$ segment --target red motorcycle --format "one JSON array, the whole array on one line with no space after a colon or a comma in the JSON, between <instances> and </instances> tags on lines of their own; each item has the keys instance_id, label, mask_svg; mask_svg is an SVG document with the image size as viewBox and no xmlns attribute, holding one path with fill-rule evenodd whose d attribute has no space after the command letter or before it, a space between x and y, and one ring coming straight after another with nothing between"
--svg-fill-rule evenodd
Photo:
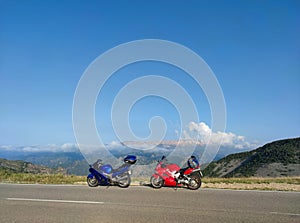
<instances>
[{"instance_id":1,"label":"red motorcycle","mask_svg":"<svg viewBox=\"0 0 300 223\"><path fill-rule=\"evenodd\" d=\"M201 179L203 175L201 171L199 163L195 156L191 156L187 161L188 167L181 169L177 164L169 163L164 155L159 161L155 169L155 173L150 177L150 182L153 188L160 188L163 186L169 186L173 187L182 186L187 186L189 189L194 190L201 188Z\"/></svg>"}]
</instances>

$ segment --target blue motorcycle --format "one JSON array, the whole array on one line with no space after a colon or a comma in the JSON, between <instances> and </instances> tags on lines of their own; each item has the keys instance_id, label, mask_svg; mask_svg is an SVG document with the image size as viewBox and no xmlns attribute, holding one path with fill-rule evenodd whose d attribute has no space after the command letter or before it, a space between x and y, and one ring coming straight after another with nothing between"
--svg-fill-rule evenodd
<instances>
[{"instance_id":1,"label":"blue motorcycle","mask_svg":"<svg viewBox=\"0 0 300 223\"><path fill-rule=\"evenodd\" d=\"M97 187L98 185L105 186L116 185L122 188L125 188L129 186L131 182L131 176L130 178L131 173L130 166L136 163L137 159L135 155L129 155L124 158L124 164L119 167L120 168L115 169L109 164L105 164L104 166L101 159L97 160L94 164L90 165L89 171L90 173L87 177L87 182L90 187Z\"/></svg>"}]
</instances>

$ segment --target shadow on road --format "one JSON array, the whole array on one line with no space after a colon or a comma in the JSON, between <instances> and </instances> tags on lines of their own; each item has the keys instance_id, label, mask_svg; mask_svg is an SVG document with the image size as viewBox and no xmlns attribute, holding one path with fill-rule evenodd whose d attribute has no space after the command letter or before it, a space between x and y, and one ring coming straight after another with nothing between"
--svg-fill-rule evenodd
<instances>
[{"instance_id":1,"label":"shadow on road","mask_svg":"<svg viewBox=\"0 0 300 223\"><path fill-rule=\"evenodd\" d=\"M148 187L155 189L149 182L141 182L143 181L139 182L139 186L143 186ZM187 187L181 186L179 185L176 187L163 186L162 188L167 188L171 189L176 190L179 188L188 189Z\"/></svg>"}]
</instances>

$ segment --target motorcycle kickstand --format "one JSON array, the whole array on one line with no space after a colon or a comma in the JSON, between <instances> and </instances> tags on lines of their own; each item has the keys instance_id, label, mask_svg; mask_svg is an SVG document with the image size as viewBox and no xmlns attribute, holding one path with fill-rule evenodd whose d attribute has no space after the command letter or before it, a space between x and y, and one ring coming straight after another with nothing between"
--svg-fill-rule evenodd
<instances>
[{"instance_id":1,"label":"motorcycle kickstand","mask_svg":"<svg viewBox=\"0 0 300 223\"><path fill-rule=\"evenodd\" d=\"M176 192L178 188L178 182L176 182L176 185L174 189Z\"/></svg>"}]
</instances>

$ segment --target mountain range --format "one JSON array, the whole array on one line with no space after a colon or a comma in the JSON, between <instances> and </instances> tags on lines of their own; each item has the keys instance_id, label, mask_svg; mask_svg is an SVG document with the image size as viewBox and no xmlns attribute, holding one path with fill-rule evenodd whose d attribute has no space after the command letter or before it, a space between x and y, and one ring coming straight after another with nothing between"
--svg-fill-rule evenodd
<instances>
[{"instance_id":1,"label":"mountain range","mask_svg":"<svg viewBox=\"0 0 300 223\"><path fill-rule=\"evenodd\" d=\"M202 165L204 171L204 175L210 177L240 177L259 176L266 177L289 176L300 176L300 138L295 138L276 141L265 145L254 150L248 151L239 150L239 153L232 153L237 151L237 149L233 149L221 147L214 161L207 165ZM88 163L79 150L64 152L53 152L49 151L39 152L14 151L0 150L0 157L5 158L0 160L0 168L15 172L38 173L62 173L78 175L84 175L88 174ZM153 171L157 160L163 155L167 155L175 148L175 144L164 142L157 149L148 151L136 150L128 148L115 148L111 150L115 157L119 158L121 164L123 156L134 153L138 158L137 164L150 165L152 169L148 168L146 170L134 165L133 169L136 176L149 176ZM197 146L194 154L197 156L201 155L203 151L203 146ZM10 160L20 160L18 161L8 161Z\"/></svg>"},{"instance_id":2,"label":"mountain range","mask_svg":"<svg viewBox=\"0 0 300 223\"><path fill-rule=\"evenodd\" d=\"M252 176L265 177L297 176L300 176L300 138L295 138L293 139L289 139L281 140L270 143L251 151L233 154L227 156L217 161L212 162L206 167L204 171L204 175L210 177L248 177Z\"/></svg>"},{"instance_id":3,"label":"mountain range","mask_svg":"<svg viewBox=\"0 0 300 223\"><path fill-rule=\"evenodd\" d=\"M77 147L75 147L67 151L51 150L52 149L46 150L37 146L29 148L27 147L13 147L9 148L0 146L0 157L5 159L12 160L21 160L32 163L38 165L42 165L47 167L56 169L60 168L64 169L66 173L70 174L79 175L86 175L89 169L88 162ZM137 156L138 160L137 164L142 165L146 165L153 164L164 155L166 156L172 152L176 147L176 141L164 141L158 145L155 149L148 150L140 149L134 149L127 147L122 144L118 146L108 147L109 151L122 163L122 158L129 154L133 154ZM216 155L215 160L217 160L237 151L245 151L245 150L233 148L225 147L221 147ZM205 146L201 144L197 144L195 150L194 154L200 157L204 150L205 150ZM135 172L139 173L144 172L138 168ZM185 142L187 147L191 142ZM134 142L136 147L139 143Z\"/></svg>"}]
</instances>

